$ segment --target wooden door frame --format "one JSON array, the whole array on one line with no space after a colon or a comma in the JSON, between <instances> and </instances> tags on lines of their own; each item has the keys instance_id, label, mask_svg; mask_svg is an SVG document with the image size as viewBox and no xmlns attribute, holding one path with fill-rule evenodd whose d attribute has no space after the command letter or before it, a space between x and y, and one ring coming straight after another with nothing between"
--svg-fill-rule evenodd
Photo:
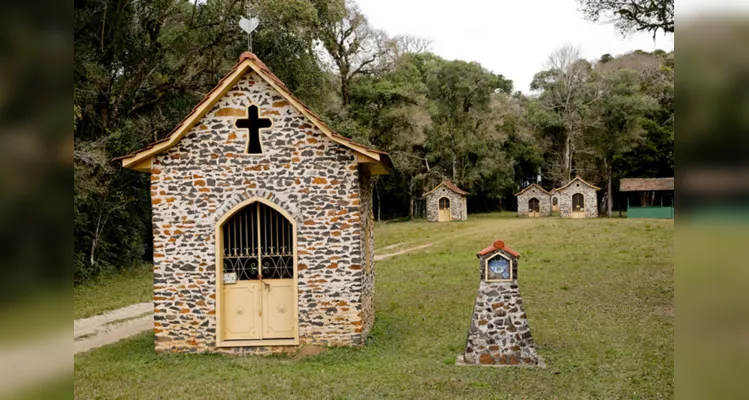
<instances>
[{"instance_id":1,"label":"wooden door frame","mask_svg":"<svg viewBox=\"0 0 749 400\"><path fill-rule=\"evenodd\" d=\"M443 196L439 198L438 199L438 222L448 222L452 221L452 213L451 209L452 203L451 199L447 196ZM447 221L440 218L441 211L444 209L440 208L440 203L442 199L446 199L448 204L448 207L444 210L447 210L448 217Z\"/></svg>"},{"instance_id":2,"label":"wooden door frame","mask_svg":"<svg viewBox=\"0 0 749 400\"><path fill-rule=\"evenodd\" d=\"M585 196L583 193L577 192L571 196L571 205L572 207L571 218L579 219L586 218L587 216L585 204ZM582 207L579 212L575 208L575 204L574 200L576 195L580 195L582 198Z\"/></svg>"},{"instance_id":3,"label":"wooden door frame","mask_svg":"<svg viewBox=\"0 0 749 400\"><path fill-rule=\"evenodd\" d=\"M299 345L299 323L298 304L299 300L298 281L297 222L287 211L265 198L257 197L251 197L234 206L219 219L214 226L215 232L216 276L215 294L216 338L216 347L272 346L277 345ZM223 224L237 212L245 207L258 202L266 205L277 211L287 219L293 228L293 286L295 297L293 310L295 321L293 339L274 339L232 340L228 341L223 338L222 302L223 292Z\"/></svg>"}]
</instances>

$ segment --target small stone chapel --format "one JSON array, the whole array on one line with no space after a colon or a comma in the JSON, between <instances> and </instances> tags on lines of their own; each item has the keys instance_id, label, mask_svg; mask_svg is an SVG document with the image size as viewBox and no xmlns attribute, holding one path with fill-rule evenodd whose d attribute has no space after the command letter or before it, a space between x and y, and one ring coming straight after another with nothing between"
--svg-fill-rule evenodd
<instances>
[{"instance_id":1,"label":"small stone chapel","mask_svg":"<svg viewBox=\"0 0 749 400\"><path fill-rule=\"evenodd\" d=\"M517 204L518 216L533 217L547 217L551 216L552 208L552 194L534 182L514 195L517 197Z\"/></svg>"},{"instance_id":2,"label":"small stone chapel","mask_svg":"<svg viewBox=\"0 0 749 400\"><path fill-rule=\"evenodd\" d=\"M448 222L454 220L467 220L467 200L466 196L470 193L459 188L448 179L444 178L442 182L430 191L421 196L426 199L426 208L427 220L430 222Z\"/></svg>"},{"instance_id":3,"label":"small stone chapel","mask_svg":"<svg viewBox=\"0 0 749 400\"><path fill-rule=\"evenodd\" d=\"M305 105L252 53L243 53L239 61L167 137L119 159L125 168L150 173L153 221L154 297L155 350L163 352L204 352L261 353L294 351L299 344L338 345L363 345L374 321L374 238L372 216L372 175L385 174L394 167L387 154L339 136Z\"/></svg>"},{"instance_id":4,"label":"small stone chapel","mask_svg":"<svg viewBox=\"0 0 749 400\"><path fill-rule=\"evenodd\" d=\"M555 188L552 193L558 200L560 214L562 218L598 218L597 193L600 188L585 181L579 176L577 176L565 185L559 188Z\"/></svg>"}]
</instances>

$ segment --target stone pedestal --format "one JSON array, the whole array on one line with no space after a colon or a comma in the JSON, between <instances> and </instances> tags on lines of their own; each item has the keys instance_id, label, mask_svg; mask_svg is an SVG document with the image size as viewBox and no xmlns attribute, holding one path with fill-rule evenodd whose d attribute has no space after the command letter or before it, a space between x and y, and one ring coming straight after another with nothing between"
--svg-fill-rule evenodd
<instances>
[{"instance_id":1,"label":"stone pedestal","mask_svg":"<svg viewBox=\"0 0 749 400\"><path fill-rule=\"evenodd\" d=\"M536 352L526 314L523 308L523 302L518 288L517 273L519 254L505 245L502 241L497 241L477 254L481 267L481 281L474 308L471 324L468 331L466 347L464 353L459 356L457 361L459 365L503 366L543 366L543 362Z\"/></svg>"}]
</instances>

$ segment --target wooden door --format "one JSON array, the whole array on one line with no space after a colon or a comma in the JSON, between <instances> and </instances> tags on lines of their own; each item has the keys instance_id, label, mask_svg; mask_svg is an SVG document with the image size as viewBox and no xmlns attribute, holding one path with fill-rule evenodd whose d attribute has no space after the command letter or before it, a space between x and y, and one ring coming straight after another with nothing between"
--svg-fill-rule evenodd
<instances>
[{"instance_id":1,"label":"wooden door","mask_svg":"<svg viewBox=\"0 0 749 400\"><path fill-rule=\"evenodd\" d=\"M446 222L451 220L450 200L445 197L439 199L439 207L438 222Z\"/></svg>"},{"instance_id":2,"label":"wooden door","mask_svg":"<svg viewBox=\"0 0 749 400\"><path fill-rule=\"evenodd\" d=\"M528 204L529 210L528 215L531 217L539 217L540 215L540 203L538 199L536 198L531 198L529 201L529 206Z\"/></svg>"},{"instance_id":3,"label":"wooden door","mask_svg":"<svg viewBox=\"0 0 749 400\"><path fill-rule=\"evenodd\" d=\"M221 319L220 327L224 341L241 340L258 340L258 346L265 339L292 339L296 337L297 321L297 298L294 250L294 225L275 209L261 202L254 202L237 211L223 224L221 233L222 262Z\"/></svg>"},{"instance_id":4,"label":"wooden door","mask_svg":"<svg viewBox=\"0 0 749 400\"><path fill-rule=\"evenodd\" d=\"M261 283L258 281L248 281L244 280L232 285L225 285L223 292L224 306L223 304L224 334L224 339L229 340L258 339L262 339L261 298Z\"/></svg>"},{"instance_id":5,"label":"wooden door","mask_svg":"<svg viewBox=\"0 0 749 400\"><path fill-rule=\"evenodd\" d=\"M585 218L585 214L584 197L582 194L578 193L572 196L572 213L571 218Z\"/></svg>"}]
</instances>

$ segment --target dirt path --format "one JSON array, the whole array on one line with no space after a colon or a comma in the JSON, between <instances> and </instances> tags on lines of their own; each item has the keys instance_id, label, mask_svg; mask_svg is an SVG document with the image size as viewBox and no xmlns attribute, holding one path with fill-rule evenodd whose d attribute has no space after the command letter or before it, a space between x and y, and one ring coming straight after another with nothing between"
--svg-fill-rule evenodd
<instances>
[{"instance_id":1,"label":"dirt path","mask_svg":"<svg viewBox=\"0 0 749 400\"><path fill-rule=\"evenodd\" d=\"M377 261L387 259L395 256L400 255L418 250L429 247L430 247L435 243L430 243L422 245L411 248L404 249L393 253L379 255L375 255L374 259Z\"/></svg>"},{"instance_id":2,"label":"dirt path","mask_svg":"<svg viewBox=\"0 0 749 400\"><path fill-rule=\"evenodd\" d=\"M95 348L110 344L153 328L153 303L145 302L132 305L95 316L74 321L74 354L85 352ZM375 260L383 260L432 246L434 242L405 249L392 253L376 255ZM388 246L382 249L390 249L401 247L408 243L400 243Z\"/></svg>"},{"instance_id":3,"label":"dirt path","mask_svg":"<svg viewBox=\"0 0 749 400\"><path fill-rule=\"evenodd\" d=\"M153 324L152 313L154 303L146 302L132 305L92 317L74 321L74 354L87 351L99 347L116 342L152 328Z\"/></svg>"}]
</instances>

